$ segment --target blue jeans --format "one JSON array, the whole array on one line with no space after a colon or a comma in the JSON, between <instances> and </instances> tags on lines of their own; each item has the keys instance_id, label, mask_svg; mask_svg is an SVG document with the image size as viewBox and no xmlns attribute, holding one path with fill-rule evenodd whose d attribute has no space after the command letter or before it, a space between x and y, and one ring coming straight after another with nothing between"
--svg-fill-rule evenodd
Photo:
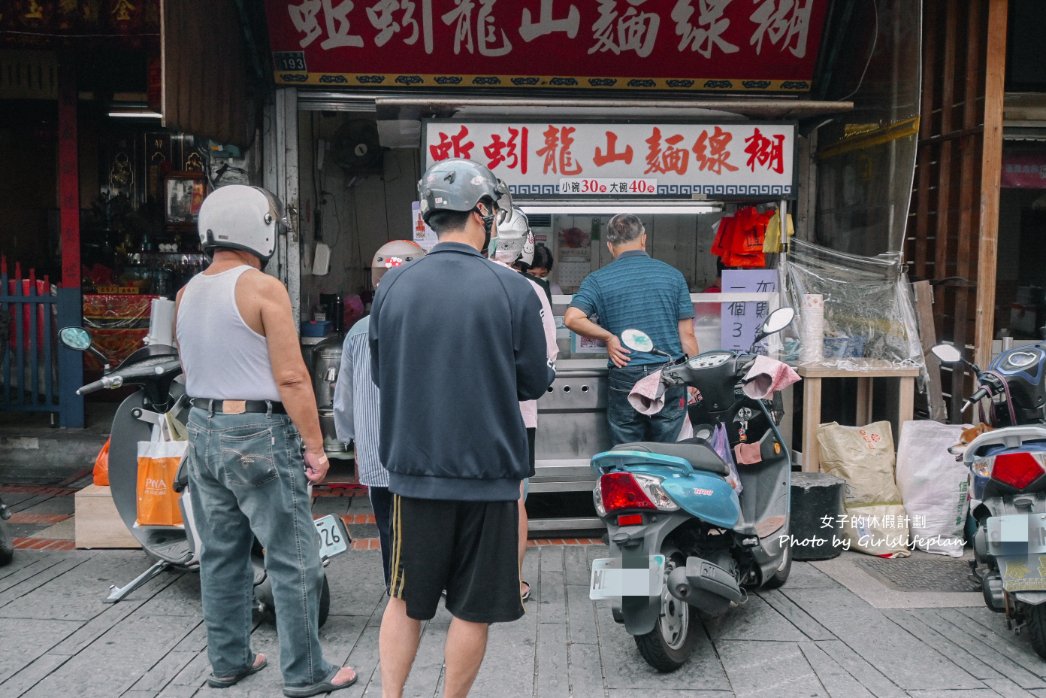
<instances>
[{"instance_id":1,"label":"blue jeans","mask_svg":"<svg viewBox=\"0 0 1046 698\"><path fill-rule=\"evenodd\" d=\"M607 416L610 439L613 445L639 441L676 442L684 420L686 389L684 385L668 386L665 392L665 406L658 414L644 415L637 412L628 401L628 395L635 383L647 375L664 367L662 363L621 368L611 367L608 373Z\"/></svg>"},{"instance_id":2,"label":"blue jeans","mask_svg":"<svg viewBox=\"0 0 1046 698\"><path fill-rule=\"evenodd\" d=\"M319 557L319 538L312 519L299 435L287 415L255 413L233 415L209 413L202 409L192 408L187 425L189 434L188 465L191 499L201 539L200 572L203 612L208 634L208 655L215 676L231 676L250 666L254 656L250 648L253 590L252 545L255 535L265 550L265 565L274 596L282 675L286 686L304 686L323 681L337 669L324 660L318 637L318 612L323 573Z\"/></svg>"}]
</instances>

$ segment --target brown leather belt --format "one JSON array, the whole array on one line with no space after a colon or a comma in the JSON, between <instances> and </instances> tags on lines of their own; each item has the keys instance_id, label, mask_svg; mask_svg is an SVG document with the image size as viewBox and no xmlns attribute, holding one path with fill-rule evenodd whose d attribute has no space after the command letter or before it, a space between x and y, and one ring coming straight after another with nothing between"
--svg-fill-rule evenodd
<instances>
[{"instance_id":1,"label":"brown leather belt","mask_svg":"<svg viewBox=\"0 0 1046 698\"><path fill-rule=\"evenodd\" d=\"M279 414L286 414L284 403L264 400L229 400L192 398L189 403L194 407L216 414L270 413Z\"/></svg>"}]
</instances>

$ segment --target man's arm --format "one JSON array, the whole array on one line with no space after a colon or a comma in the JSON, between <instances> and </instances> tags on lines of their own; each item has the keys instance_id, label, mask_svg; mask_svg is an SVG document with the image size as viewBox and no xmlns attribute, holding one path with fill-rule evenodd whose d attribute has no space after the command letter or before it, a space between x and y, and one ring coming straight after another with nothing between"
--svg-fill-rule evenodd
<instances>
[{"instance_id":1,"label":"man's arm","mask_svg":"<svg viewBox=\"0 0 1046 698\"><path fill-rule=\"evenodd\" d=\"M606 343L610 359L618 368L627 366L629 362L628 354L631 353L621 343L618 337L606 329L591 321L585 313L578 308L571 306L566 309L564 317L564 324L571 330L580 335L593 339L601 340Z\"/></svg>"},{"instance_id":2,"label":"man's arm","mask_svg":"<svg viewBox=\"0 0 1046 698\"><path fill-rule=\"evenodd\" d=\"M678 323L678 331L681 344L684 352L688 357L697 355L699 351L698 343L695 335L693 318L682 319Z\"/></svg>"},{"instance_id":3,"label":"man's arm","mask_svg":"<svg viewBox=\"0 0 1046 698\"><path fill-rule=\"evenodd\" d=\"M522 308L516 319L517 325L516 336L520 338L515 360L518 400L532 400L541 397L547 390L555 378L555 371L547 351L546 336L541 317L541 304L535 294L527 292L523 299Z\"/></svg>"},{"instance_id":4,"label":"man's arm","mask_svg":"<svg viewBox=\"0 0 1046 698\"><path fill-rule=\"evenodd\" d=\"M294 326L289 296L286 290L278 280L268 275L250 274L251 279L256 285L263 329L266 340L274 378L280 397L289 416L298 430L305 444L306 477L313 483L319 483L324 479L329 465L323 446L323 439L318 417L318 411L310 377L302 356L297 333Z\"/></svg>"},{"instance_id":5,"label":"man's arm","mask_svg":"<svg viewBox=\"0 0 1046 698\"><path fill-rule=\"evenodd\" d=\"M367 341L369 346L371 366L371 378L373 383L380 388L379 341L379 335L378 331L379 321L379 315L384 296L382 292L382 288L379 288L373 300L370 316Z\"/></svg>"},{"instance_id":6,"label":"man's arm","mask_svg":"<svg viewBox=\"0 0 1046 698\"><path fill-rule=\"evenodd\" d=\"M333 396L333 413L336 435L341 442L348 443L354 439L353 405L353 360L351 342L362 340L357 335L348 334L343 344L340 366ZM367 342L367 337L363 336L362 341Z\"/></svg>"}]
</instances>

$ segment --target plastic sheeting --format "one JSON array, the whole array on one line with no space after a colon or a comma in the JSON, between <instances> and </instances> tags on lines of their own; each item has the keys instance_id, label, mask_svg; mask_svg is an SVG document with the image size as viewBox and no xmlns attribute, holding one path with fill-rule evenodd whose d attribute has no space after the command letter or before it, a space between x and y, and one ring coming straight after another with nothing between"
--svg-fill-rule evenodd
<instances>
[{"instance_id":1,"label":"plastic sheeting","mask_svg":"<svg viewBox=\"0 0 1046 698\"><path fill-rule=\"evenodd\" d=\"M822 357L815 363L854 370L890 364L900 367L920 367L924 365L910 286L901 266L899 255L894 253L865 257L838 252L796 239L784 266L788 303L797 310L796 337L791 340L794 349L802 337L823 337ZM804 331L803 298L810 295L823 297L823 317L805 319L809 323L816 322L823 325L821 332ZM801 357L815 356L816 352L796 352Z\"/></svg>"}]
</instances>

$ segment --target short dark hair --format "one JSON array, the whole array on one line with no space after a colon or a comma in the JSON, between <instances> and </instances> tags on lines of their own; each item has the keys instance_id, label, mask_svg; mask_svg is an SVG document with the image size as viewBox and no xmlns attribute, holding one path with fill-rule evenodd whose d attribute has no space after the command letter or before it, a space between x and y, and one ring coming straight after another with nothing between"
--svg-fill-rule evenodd
<instances>
[{"instance_id":1,"label":"short dark hair","mask_svg":"<svg viewBox=\"0 0 1046 698\"><path fill-rule=\"evenodd\" d=\"M535 244L533 259L529 268L544 268L551 271L554 261L553 255L548 247L542 243Z\"/></svg>"},{"instance_id":2,"label":"short dark hair","mask_svg":"<svg viewBox=\"0 0 1046 698\"><path fill-rule=\"evenodd\" d=\"M458 231L464 228L471 211L466 212L449 210L444 209L435 211L430 215L427 223L439 238L446 233Z\"/></svg>"}]
</instances>

